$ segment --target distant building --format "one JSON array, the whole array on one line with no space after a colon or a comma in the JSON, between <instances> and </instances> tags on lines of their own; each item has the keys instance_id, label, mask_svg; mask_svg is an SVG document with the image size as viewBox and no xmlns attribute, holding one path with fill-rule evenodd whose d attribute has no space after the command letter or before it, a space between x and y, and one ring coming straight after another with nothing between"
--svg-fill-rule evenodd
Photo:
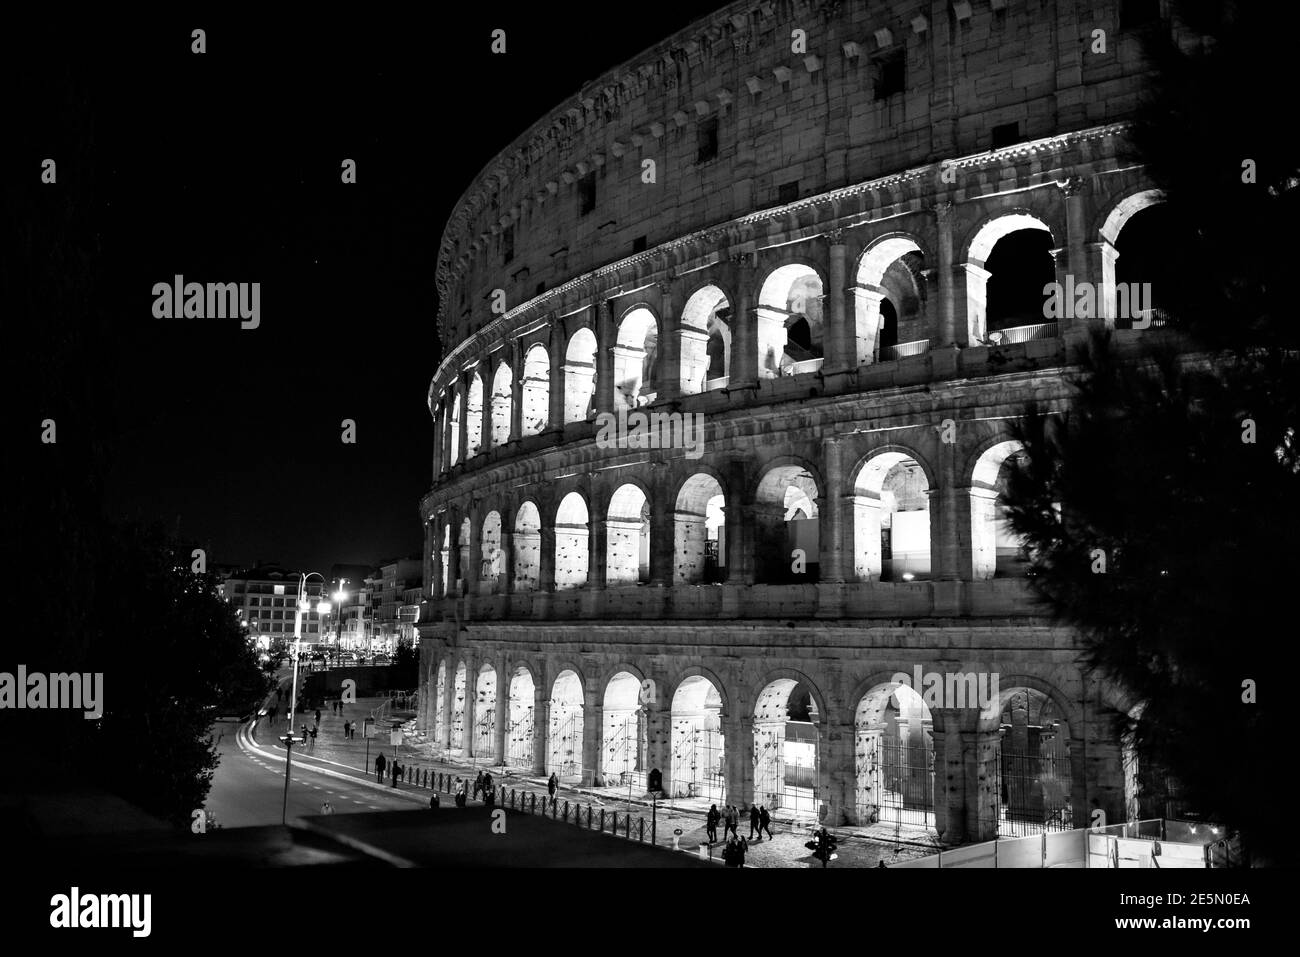
<instances>
[{"instance_id":1,"label":"distant building","mask_svg":"<svg viewBox=\"0 0 1300 957\"><path fill-rule=\"evenodd\" d=\"M419 605L423 571L421 559L418 555L410 558L396 559L382 563L368 583L373 587L372 607L374 611L373 650L391 654L400 638L415 639L414 620Z\"/></svg>"},{"instance_id":2,"label":"distant building","mask_svg":"<svg viewBox=\"0 0 1300 957\"><path fill-rule=\"evenodd\" d=\"M221 585L222 596L230 603L259 646L266 649L275 638L294 639L296 608L300 574L275 565L262 565L252 568L230 572ZM321 622L315 606L322 596L323 582L312 578L306 584L306 593L312 606L303 621L301 637L304 642L315 643L321 641Z\"/></svg>"}]
</instances>

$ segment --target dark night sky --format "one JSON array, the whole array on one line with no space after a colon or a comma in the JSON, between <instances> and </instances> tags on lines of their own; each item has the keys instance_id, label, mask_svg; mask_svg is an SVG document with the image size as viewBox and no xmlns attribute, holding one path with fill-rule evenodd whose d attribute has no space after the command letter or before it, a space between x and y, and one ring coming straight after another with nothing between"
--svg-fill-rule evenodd
<instances>
[{"instance_id":1,"label":"dark night sky","mask_svg":"<svg viewBox=\"0 0 1300 957\"><path fill-rule=\"evenodd\" d=\"M19 70L16 148L8 146L8 175L78 203L80 224L97 235L102 256L93 307L112 329L107 341L79 341L75 316L42 317L62 324L48 349L90 350L91 402L106 410L104 508L108 516L163 520L183 538L207 545L211 561L244 563L262 559L310 569L413 553L421 546L417 501L429 484L432 432L424 397L437 361L435 265L439 238L451 206L491 156L583 83L711 9L710 3L673 13L656 4L657 19L616 15L608 4L565 4L541 13L440 7L433 21L369 14L366 7L305 12L291 22L202 13L167 14L140 21L75 19L13 32L4 43L10 70ZM193 282L261 282L261 327L242 331L235 320L160 320L152 317L152 285L180 273ZM39 163L46 155L59 159L58 186L37 186ZM75 360L57 354L30 358L76 377ZM356 186L339 183L340 162L347 156L359 164ZM52 194L30 192L19 198L38 217ZM207 29L208 53L192 55L190 30ZM507 30L508 54L490 54L490 32ZM343 418L357 421L357 445L339 441ZM59 423L60 441L79 426L71 412ZM59 311L35 296L37 314Z\"/></svg>"}]
</instances>

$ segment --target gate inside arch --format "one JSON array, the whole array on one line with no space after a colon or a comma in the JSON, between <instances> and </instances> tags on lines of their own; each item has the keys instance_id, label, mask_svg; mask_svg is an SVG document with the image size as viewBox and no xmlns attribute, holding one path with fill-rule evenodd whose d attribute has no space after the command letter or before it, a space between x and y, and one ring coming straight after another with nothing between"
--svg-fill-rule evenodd
<instances>
[{"instance_id":1,"label":"gate inside arch","mask_svg":"<svg viewBox=\"0 0 1300 957\"><path fill-rule=\"evenodd\" d=\"M935 831L934 794L935 762L931 713L919 694L906 684L894 682L877 685L862 696L855 713L856 823L861 826L886 823L900 833L905 827Z\"/></svg>"},{"instance_id":2,"label":"gate inside arch","mask_svg":"<svg viewBox=\"0 0 1300 957\"><path fill-rule=\"evenodd\" d=\"M1075 826L1072 811L1072 773L1068 723L1053 700L1037 689L1018 687L1001 690L1000 735L994 767L997 775L998 829L999 836L1024 836L1069 829Z\"/></svg>"},{"instance_id":3,"label":"gate inside arch","mask_svg":"<svg viewBox=\"0 0 1300 957\"><path fill-rule=\"evenodd\" d=\"M670 793L676 798L702 798L713 803L725 801L725 759L721 715L722 702L720 692L708 678L697 675L685 678L674 693L671 705L672 736Z\"/></svg>"},{"instance_id":4,"label":"gate inside arch","mask_svg":"<svg viewBox=\"0 0 1300 957\"><path fill-rule=\"evenodd\" d=\"M817 784L820 743L819 716L816 703L807 687L795 679L781 678L770 682L758 696L754 713L754 802L765 806L772 812L780 811L786 817L811 821L818 820L819 805Z\"/></svg>"}]
</instances>

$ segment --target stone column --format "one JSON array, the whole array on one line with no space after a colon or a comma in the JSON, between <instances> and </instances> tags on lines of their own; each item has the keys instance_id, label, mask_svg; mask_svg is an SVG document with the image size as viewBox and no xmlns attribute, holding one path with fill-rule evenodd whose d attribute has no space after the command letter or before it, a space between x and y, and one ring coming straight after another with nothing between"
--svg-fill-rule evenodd
<instances>
[{"instance_id":1,"label":"stone column","mask_svg":"<svg viewBox=\"0 0 1300 957\"><path fill-rule=\"evenodd\" d=\"M672 479L665 466L659 466L653 470L650 486L650 585L672 587L676 580L675 569L675 527L676 513L675 504L671 501L669 484Z\"/></svg>"},{"instance_id":2,"label":"stone column","mask_svg":"<svg viewBox=\"0 0 1300 957\"><path fill-rule=\"evenodd\" d=\"M540 534L539 576L538 587L539 592L553 592L555 588L556 554L555 510L548 501L548 512L542 514Z\"/></svg>"},{"instance_id":3,"label":"stone column","mask_svg":"<svg viewBox=\"0 0 1300 957\"><path fill-rule=\"evenodd\" d=\"M994 840L998 832L998 763L1000 732L995 729L961 733L962 757L964 768L965 825L966 839L974 841Z\"/></svg>"},{"instance_id":4,"label":"stone column","mask_svg":"<svg viewBox=\"0 0 1300 957\"><path fill-rule=\"evenodd\" d=\"M851 722L827 723L818 760L819 800L828 809L824 823L831 827L839 826L853 821L856 810L856 787L855 728Z\"/></svg>"},{"instance_id":5,"label":"stone column","mask_svg":"<svg viewBox=\"0 0 1300 957\"><path fill-rule=\"evenodd\" d=\"M733 318L729 384L728 389L753 387L757 385L758 366L756 318L752 304L757 294L753 288L755 271L752 262L752 253L732 256L732 286L736 300Z\"/></svg>"},{"instance_id":6,"label":"stone column","mask_svg":"<svg viewBox=\"0 0 1300 957\"><path fill-rule=\"evenodd\" d=\"M724 738L724 753L726 784L725 803L745 807L754 799L754 740L752 715L733 705L720 714Z\"/></svg>"},{"instance_id":7,"label":"stone column","mask_svg":"<svg viewBox=\"0 0 1300 957\"><path fill-rule=\"evenodd\" d=\"M461 404L457 442L459 449L459 463L463 466L468 458L468 424L470 416L469 409L469 384L470 378L462 372L458 377Z\"/></svg>"},{"instance_id":8,"label":"stone column","mask_svg":"<svg viewBox=\"0 0 1300 957\"><path fill-rule=\"evenodd\" d=\"M843 473L841 439L832 436L824 439L822 443L823 460L827 487L822 502L820 560L820 578L823 583L842 583L847 580L843 506L845 477Z\"/></svg>"},{"instance_id":9,"label":"stone column","mask_svg":"<svg viewBox=\"0 0 1300 957\"><path fill-rule=\"evenodd\" d=\"M613 366L614 350L617 340L617 332L614 316L614 300L608 299L599 302L597 308L596 336L597 340L596 359L596 381L595 406L597 413L612 413L614 409L614 371Z\"/></svg>"},{"instance_id":10,"label":"stone column","mask_svg":"<svg viewBox=\"0 0 1300 957\"><path fill-rule=\"evenodd\" d=\"M728 584L751 585L755 583L755 513L753 505L734 503L729 496L723 509L727 542L727 580Z\"/></svg>"},{"instance_id":11,"label":"stone column","mask_svg":"<svg viewBox=\"0 0 1300 957\"><path fill-rule=\"evenodd\" d=\"M449 507L445 514L445 520L451 528L450 543L448 550L448 589L454 597L459 598L459 592L456 587L456 581L462 577L460 557L460 542L461 524L459 510L454 507Z\"/></svg>"},{"instance_id":12,"label":"stone column","mask_svg":"<svg viewBox=\"0 0 1300 957\"><path fill-rule=\"evenodd\" d=\"M443 422L443 411L440 403L435 405L432 415L434 431L434 437L431 461L432 477L432 482L436 483L441 475L443 458L442 456L444 427Z\"/></svg>"},{"instance_id":13,"label":"stone column","mask_svg":"<svg viewBox=\"0 0 1300 957\"><path fill-rule=\"evenodd\" d=\"M681 360L679 319L674 296L674 283L671 276L657 283L660 306L660 332L658 344L657 380L654 384L657 400L672 401L681 396Z\"/></svg>"},{"instance_id":14,"label":"stone column","mask_svg":"<svg viewBox=\"0 0 1300 957\"><path fill-rule=\"evenodd\" d=\"M427 598L431 597L433 593L433 555L435 538L434 531L434 523L431 517L424 520L424 546L422 560L422 597ZM336 613L341 616L342 608L340 607Z\"/></svg>"},{"instance_id":15,"label":"stone column","mask_svg":"<svg viewBox=\"0 0 1300 957\"><path fill-rule=\"evenodd\" d=\"M966 345L964 330L958 330L958 291L957 284L959 267L954 261L953 238L953 203L941 202L934 207L937 232L938 283L939 287L938 332L934 344L937 348L955 343L961 345Z\"/></svg>"},{"instance_id":16,"label":"stone column","mask_svg":"<svg viewBox=\"0 0 1300 957\"><path fill-rule=\"evenodd\" d=\"M834 229L826 235L829 251L829 289L827 294L829 327L828 346L825 350L824 370L829 373L839 373L856 369L858 364L855 344L853 340L853 325L846 313L846 277L845 259L846 249L843 239L843 229Z\"/></svg>"},{"instance_id":17,"label":"stone column","mask_svg":"<svg viewBox=\"0 0 1300 957\"><path fill-rule=\"evenodd\" d=\"M483 398L481 411L480 454L487 455L493 446L491 438L492 434L492 411L494 388L494 378L491 367L491 358L489 357L480 364L482 369L481 375L483 381L482 394Z\"/></svg>"},{"instance_id":18,"label":"stone column","mask_svg":"<svg viewBox=\"0 0 1300 957\"><path fill-rule=\"evenodd\" d=\"M563 430L565 414L564 373L564 359L567 345L564 339L563 321L553 314L548 347L549 369L549 402L547 432L559 432Z\"/></svg>"},{"instance_id":19,"label":"stone column","mask_svg":"<svg viewBox=\"0 0 1300 957\"><path fill-rule=\"evenodd\" d=\"M466 594L471 597L478 594L479 573L481 562L481 522L475 513L476 509L471 508L469 542L467 567L460 569L466 584Z\"/></svg>"},{"instance_id":20,"label":"stone column","mask_svg":"<svg viewBox=\"0 0 1300 957\"><path fill-rule=\"evenodd\" d=\"M464 752L467 757L474 756L476 739L478 660L472 653L466 651L464 659L466 668L464 693L465 697L463 716L463 738Z\"/></svg>"},{"instance_id":21,"label":"stone column","mask_svg":"<svg viewBox=\"0 0 1300 957\"><path fill-rule=\"evenodd\" d=\"M588 787L595 786L600 769L601 748L604 731L603 706L598 697L598 692L589 694L584 691L584 720L582 750L582 785Z\"/></svg>"},{"instance_id":22,"label":"stone column","mask_svg":"<svg viewBox=\"0 0 1300 957\"><path fill-rule=\"evenodd\" d=\"M523 387L524 375L523 371L524 357L519 339L513 339L511 343L510 357L511 379L511 395L510 440L517 440L522 438L522 421Z\"/></svg>"},{"instance_id":23,"label":"stone column","mask_svg":"<svg viewBox=\"0 0 1300 957\"><path fill-rule=\"evenodd\" d=\"M509 687L510 679L506 671L507 663L505 654L498 654L495 664L497 678L496 685L496 696L493 735L494 763L504 764L506 757L506 731L510 715Z\"/></svg>"},{"instance_id":24,"label":"stone column","mask_svg":"<svg viewBox=\"0 0 1300 957\"><path fill-rule=\"evenodd\" d=\"M442 428L440 432L441 452L440 463L441 471L446 473L451 467L451 461L450 457L452 444L456 437L452 434L451 422L452 402L454 397L452 393L444 392L442 403Z\"/></svg>"},{"instance_id":25,"label":"stone column","mask_svg":"<svg viewBox=\"0 0 1300 957\"><path fill-rule=\"evenodd\" d=\"M437 745L441 749L445 751L450 747L452 703L453 702L455 674L454 658L446 656L446 666L443 671L441 719L441 727ZM435 663L435 682L438 667Z\"/></svg>"},{"instance_id":26,"label":"stone column","mask_svg":"<svg viewBox=\"0 0 1300 957\"><path fill-rule=\"evenodd\" d=\"M593 589L604 589L606 584L607 544L607 522L609 495L607 490L593 483L590 492L590 499L588 514L588 570L587 587Z\"/></svg>"},{"instance_id":27,"label":"stone column","mask_svg":"<svg viewBox=\"0 0 1300 957\"><path fill-rule=\"evenodd\" d=\"M513 507L502 508L502 524L501 531L502 593L506 595L513 594L515 583L515 562L513 536L514 524L516 517L516 513Z\"/></svg>"},{"instance_id":28,"label":"stone column","mask_svg":"<svg viewBox=\"0 0 1300 957\"><path fill-rule=\"evenodd\" d=\"M442 585L443 560L442 553L442 530L445 526L445 512L430 520L433 541L431 545L430 560L430 576L428 592L430 598L439 599L446 597Z\"/></svg>"},{"instance_id":29,"label":"stone column","mask_svg":"<svg viewBox=\"0 0 1300 957\"><path fill-rule=\"evenodd\" d=\"M545 686L545 675L539 675L534 686L533 729L533 755L532 771L537 774L546 774L549 743L548 735L550 722L549 701Z\"/></svg>"}]
</instances>

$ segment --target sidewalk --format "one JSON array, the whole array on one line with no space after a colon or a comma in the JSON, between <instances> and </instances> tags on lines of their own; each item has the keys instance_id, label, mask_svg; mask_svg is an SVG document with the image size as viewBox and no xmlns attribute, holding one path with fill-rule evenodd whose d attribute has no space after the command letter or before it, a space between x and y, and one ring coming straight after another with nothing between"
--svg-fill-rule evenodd
<instances>
[{"instance_id":1,"label":"sidewalk","mask_svg":"<svg viewBox=\"0 0 1300 957\"><path fill-rule=\"evenodd\" d=\"M382 752L390 770L395 753L399 762L423 782L425 773L469 777L471 784L478 771L489 771L497 787L498 805L506 803L510 789L536 794L539 806L547 794L547 778L524 769L457 759L454 752L448 759L413 728L414 712L397 712L377 730L371 724L371 739L361 738L361 724L386 698L361 698L338 715L328 705L321 709L320 729L315 745L294 745L295 760L330 762L326 767L375 780L374 759ZM896 835L893 827L878 825L868 829L833 828L839 842L838 858L830 867L876 867L934 853L939 846L920 829L904 829ZM708 803L691 799L659 802L655 815L658 846L672 847L675 836L680 850L694 854L705 839L704 815ZM745 866L774 868L821 866L804 846L811 836L811 829L773 822L774 838L751 842ZM633 793L632 799L614 796L617 788L584 788L565 785L556 793L560 805L591 807L597 818L601 808L627 814L645 818L648 830L653 816L650 802ZM285 733L285 715L280 714L271 730L263 719L254 735L261 746L284 749L277 737ZM394 721L406 724L402 745L389 744L389 731ZM343 739L342 724L350 719L359 723L356 740ZM305 720L309 728L315 721L314 711L295 715L298 735ZM744 815L737 832L744 838L749 834L749 820ZM398 782L398 789L428 791L414 783ZM723 844L719 842L712 847L713 858L720 860Z\"/></svg>"}]
</instances>

